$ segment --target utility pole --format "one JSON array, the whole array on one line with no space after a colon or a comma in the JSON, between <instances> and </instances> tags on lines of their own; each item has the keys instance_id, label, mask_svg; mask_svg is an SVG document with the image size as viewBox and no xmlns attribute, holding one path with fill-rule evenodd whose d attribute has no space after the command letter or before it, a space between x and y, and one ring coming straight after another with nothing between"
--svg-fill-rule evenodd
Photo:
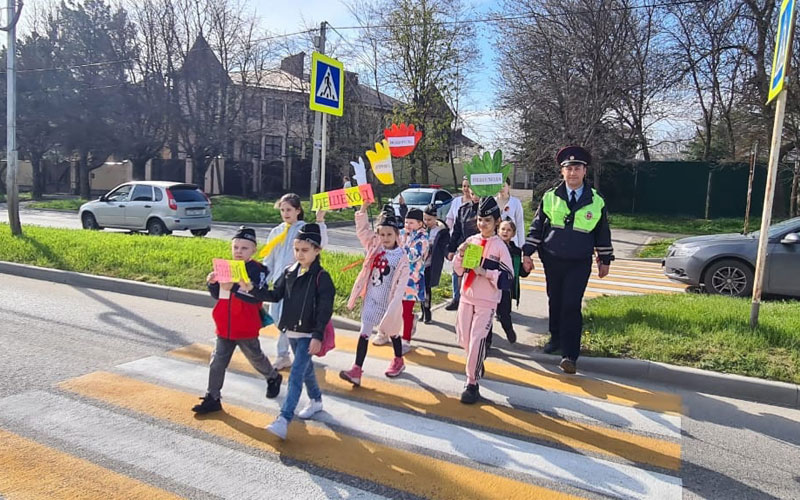
<instances>
[{"instance_id":1,"label":"utility pole","mask_svg":"<svg viewBox=\"0 0 800 500\"><path fill-rule=\"evenodd\" d=\"M18 236L22 234L19 212L19 201L17 180L18 174L18 155L16 141L16 72L15 67L16 45L16 26L23 6L21 0L17 11L16 0L7 0L8 25L1 29L7 32L7 156L6 188L9 224L13 235Z\"/></svg>"},{"instance_id":2,"label":"utility pole","mask_svg":"<svg viewBox=\"0 0 800 500\"><path fill-rule=\"evenodd\" d=\"M311 195L324 191L325 159L326 119L325 114L319 111L315 111L314 121L313 142L311 177ZM326 36L326 21L320 23L320 32L317 43L317 51L322 54L325 54ZM322 165L322 178L320 183L320 162ZM321 184L322 188L318 188Z\"/></svg>"},{"instance_id":3,"label":"utility pole","mask_svg":"<svg viewBox=\"0 0 800 500\"><path fill-rule=\"evenodd\" d=\"M758 152L758 141L756 141L753 146L753 150L751 152L751 157L749 173L747 195L745 218L744 222L743 233L744 235L748 232L752 198L752 190L754 178L755 166L757 162Z\"/></svg>"}]
</instances>

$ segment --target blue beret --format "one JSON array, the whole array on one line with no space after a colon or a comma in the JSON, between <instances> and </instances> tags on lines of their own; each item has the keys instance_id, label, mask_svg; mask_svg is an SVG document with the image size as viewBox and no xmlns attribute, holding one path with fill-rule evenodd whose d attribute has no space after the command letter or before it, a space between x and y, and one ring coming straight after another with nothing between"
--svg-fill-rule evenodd
<instances>
[{"instance_id":1,"label":"blue beret","mask_svg":"<svg viewBox=\"0 0 800 500\"><path fill-rule=\"evenodd\" d=\"M574 146L567 146L559 151L556 156L556 162L561 166L565 166L571 164L580 164L587 165L591 163L591 155L587 150L582 147L573 145Z\"/></svg>"}]
</instances>

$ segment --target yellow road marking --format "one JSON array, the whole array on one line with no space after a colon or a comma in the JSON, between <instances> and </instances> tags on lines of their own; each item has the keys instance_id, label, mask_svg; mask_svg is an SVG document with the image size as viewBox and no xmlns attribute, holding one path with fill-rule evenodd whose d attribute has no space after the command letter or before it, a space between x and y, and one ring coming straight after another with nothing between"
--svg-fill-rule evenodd
<instances>
[{"instance_id":1,"label":"yellow road marking","mask_svg":"<svg viewBox=\"0 0 800 500\"><path fill-rule=\"evenodd\" d=\"M176 499L181 497L94 464L88 461L48 447L25 438L0 429L0 494L9 500L18 498L31 499L123 499L136 498L159 499Z\"/></svg>"},{"instance_id":2,"label":"yellow road marking","mask_svg":"<svg viewBox=\"0 0 800 500\"><path fill-rule=\"evenodd\" d=\"M633 279L622 276L609 274L604 280L607 281L615 281L625 283L642 285L643 287L648 285L655 286L668 287L680 289L685 289L688 285L673 282L666 279ZM526 278L522 278L522 281L544 281L545 277L543 273L541 274L533 274ZM592 281L590 285L600 279L594 274L589 277ZM602 284L602 280L598 282Z\"/></svg>"},{"instance_id":3,"label":"yellow road marking","mask_svg":"<svg viewBox=\"0 0 800 500\"><path fill-rule=\"evenodd\" d=\"M539 291L546 292L546 287L537 285L528 285L523 282L520 285L521 289ZM590 298L602 296L607 294L605 294L588 290L584 294L585 297L590 297Z\"/></svg>"},{"instance_id":4,"label":"yellow road marking","mask_svg":"<svg viewBox=\"0 0 800 500\"><path fill-rule=\"evenodd\" d=\"M580 376L572 376L552 373L528 367L516 366L488 359L485 363L486 378L509 383L539 388L544 390L600 399L622 405L680 415L682 410L681 398L675 394L638 388L632 386ZM465 357L448 352L418 346L404 356L406 363L457 373L464 373ZM357 338L346 335L337 335L336 340L336 350L356 353ZM369 356L390 361L394 356L391 345L377 346L370 345ZM261 330L262 335L277 338L279 331L272 325Z\"/></svg>"},{"instance_id":5,"label":"yellow road marking","mask_svg":"<svg viewBox=\"0 0 800 500\"><path fill-rule=\"evenodd\" d=\"M212 434L248 446L364 479L427 498L453 499L528 498L566 499L577 498L556 491L452 463L336 432L324 427L300 421L293 421L289 428L288 439L283 442L263 429L272 420L270 415L226 403L224 411L198 418L189 410L196 401L196 396L106 372L96 372L91 374L63 382L60 387L78 394Z\"/></svg>"},{"instance_id":6,"label":"yellow road marking","mask_svg":"<svg viewBox=\"0 0 800 500\"><path fill-rule=\"evenodd\" d=\"M576 423L529 411L484 403L472 406L462 405L458 399L437 391L401 386L384 380L362 377L362 386L358 388L339 378L338 372L320 367L317 371L318 381L324 392L335 393L367 402L396 407L426 415L433 415L454 421L485 427L530 438L534 438L561 444L571 449L579 449L673 470L679 469L681 449L679 444L594 425ZM206 363L210 357L213 346L194 344L169 352L174 356L192 361ZM235 370L255 374L259 374L240 352L236 352L229 366Z\"/></svg>"},{"instance_id":7,"label":"yellow road marking","mask_svg":"<svg viewBox=\"0 0 800 500\"><path fill-rule=\"evenodd\" d=\"M660 284L656 286L662 286L675 289L673 290L666 290L650 288L621 285L605 282L599 279L596 279L588 283L588 287L599 289L606 289L610 290L636 292L643 294L660 293L664 294L679 293L685 290L685 286L670 284ZM527 278L522 282L537 283L546 283L546 280L542 277L535 277L533 278ZM610 276L607 280L614 280ZM636 284L644 284L638 282Z\"/></svg>"}]
</instances>

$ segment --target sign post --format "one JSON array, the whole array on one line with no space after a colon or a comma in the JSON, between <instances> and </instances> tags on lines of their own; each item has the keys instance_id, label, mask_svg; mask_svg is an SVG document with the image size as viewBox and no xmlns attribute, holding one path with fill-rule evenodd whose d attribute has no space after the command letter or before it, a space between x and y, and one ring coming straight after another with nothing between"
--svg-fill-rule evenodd
<instances>
[{"instance_id":1,"label":"sign post","mask_svg":"<svg viewBox=\"0 0 800 500\"><path fill-rule=\"evenodd\" d=\"M776 109L771 140L770 153L760 231L751 308L750 323L751 328L755 328L758 324L760 304L767 257L768 235L771 217L780 151L787 95L784 85L788 73L794 23L795 0L783 0L780 9L776 39L776 44L769 86L768 103L777 96Z\"/></svg>"}]
</instances>

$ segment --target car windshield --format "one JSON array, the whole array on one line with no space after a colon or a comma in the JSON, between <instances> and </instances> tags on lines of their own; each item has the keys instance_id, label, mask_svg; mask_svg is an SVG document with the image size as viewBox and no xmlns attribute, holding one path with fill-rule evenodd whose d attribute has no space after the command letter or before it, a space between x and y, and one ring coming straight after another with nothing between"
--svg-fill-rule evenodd
<instances>
[{"instance_id":1,"label":"car windshield","mask_svg":"<svg viewBox=\"0 0 800 500\"><path fill-rule=\"evenodd\" d=\"M407 205L427 205L431 203L431 192L409 191L404 191L402 195ZM399 203L399 196L398 201Z\"/></svg>"},{"instance_id":2,"label":"car windshield","mask_svg":"<svg viewBox=\"0 0 800 500\"><path fill-rule=\"evenodd\" d=\"M789 219L770 225L768 234L771 239L793 228L796 230L794 231L800 230L800 216L795 218ZM754 231L750 233L749 232L747 236L758 237L761 231Z\"/></svg>"},{"instance_id":3,"label":"car windshield","mask_svg":"<svg viewBox=\"0 0 800 500\"><path fill-rule=\"evenodd\" d=\"M176 202L205 202L206 198L200 190L196 188L187 186L176 186L169 188Z\"/></svg>"}]
</instances>

